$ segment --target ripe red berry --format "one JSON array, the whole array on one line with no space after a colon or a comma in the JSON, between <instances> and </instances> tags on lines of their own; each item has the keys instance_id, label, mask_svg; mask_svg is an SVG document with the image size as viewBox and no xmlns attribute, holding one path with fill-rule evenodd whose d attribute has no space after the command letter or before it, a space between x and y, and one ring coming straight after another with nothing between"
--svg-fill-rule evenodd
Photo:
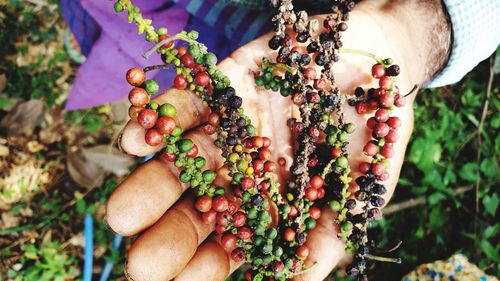
<instances>
[{"instance_id":1,"label":"ripe red berry","mask_svg":"<svg viewBox=\"0 0 500 281\"><path fill-rule=\"evenodd\" d=\"M216 223L219 225L226 226L231 221L231 217L227 211L223 212L221 212L217 213L216 219Z\"/></svg>"},{"instance_id":2,"label":"ripe red berry","mask_svg":"<svg viewBox=\"0 0 500 281\"><path fill-rule=\"evenodd\" d=\"M305 196L309 201L313 201L317 199L318 194L317 189L310 187L305 190Z\"/></svg>"},{"instance_id":3,"label":"ripe red berry","mask_svg":"<svg viewBox=\"0 0 500 281\"><path fill-rule=\"evenodd\" d=\"M391 89L393 84L393 82L392 78L388 76L383 76L379 81L379 86L384 89Z\"/></svg>"},{"instance_id":4,"label":"ripe red berry","mask_svg":"<svg viewBox=\"0 0 500 281\"><path fill-rule=\"evenodd\" d=\"M176 127L176 124L174 119L170 117L166 116L158 118L158 119L156 123L156 127L160 133L165 134L171 134Z\"/></svg>"},{"instance_id":5,"label":"ripe red berry","mask_svg":"<svg viewBox=\"0 0 500 281\"><path fill-rule=\"evenodd\" d=\"M379 123L377 124L376 124L373 130L374 135L378 137L386 137L390 130L390 127L385 123Z\"/></svg>"},{"instance_id":6,"label":"ripe red berry","mask_svg":"<svg viewBox=\"0 0 500 281\"><path fill-rule=\"evenodd\" d=\"M395 117L390 117L387 122L390 127L394 129L396 129L400 127L402 123L401 119L398 117L393 116Z\"/></svg>"},{"instance_id":7,"label":"ripe red berry","mask_svg":"<svg viewBox=\"0 0 500 281\"><path fill-rule=\"evenodd\" d=\"M368 107L366 103L364 102L360 102L356 104L355 108L358 114L366 114L368 110Z\"/></svg>"},{"instance_id":8,"label":"ripe red berry","mask_svg":"<svg viewBox=\"0 0 500 281\"><path fill-rule=\"evenodd\" d=\"M191 68L195 66L195 62L193 58L190 54L184 54L181 58L181 60L185 67Z\"/></svg>"},{"instance_id":9,"label":"ripe red berry","mask_svg":"<svg viewBox=\"0 0 500 281\"><path fill-rule=\"evenodd\" d=\"M378 146L371 142L370 142L366 144L363 149L364 153L368 156L373 156L377 154L378 152Z\"/></svg>"},{"instance_id":10,"label":"ripe red berry","mask_svg":"<svg viewBox=\"0 0 500 281\"><path fill-rule=\"evenodd\" d=\"M295 236L296 234L294 230L290 228L287 228L284 232L283 236L285 240L286 241L291 242L295 240Z\"/></svg>"},{"instance_id":11,"label":"ripe red berry","mask_svg":"<svg viewBox=\"0 0 500 281\"><path fill-rule=\"evenodd\" d=\"M129 111L128 112L129 116L133 122L138 122L138 116L140 112L141 111L145 108L143 107L137 107L132 105L132 106L129 107Z\"/></svg>"},{"instance_id":12,"label":"ripe red berry","mask_svg":"<svg viewBox=\"0 0 500 281\"><path fill-rule=\"evenodd\" d=\"M321 215L321 211L318 207L314 207L314 206L309 209L309 213L310 217L314 219L315 220L319 219Z\"/></svg>"},{"instance_id":13,"label":"ripe red berry","mask_svg":"<svg viewBox=\"0 0 500 281\"><path fill-rule=\"evenodd\" d=\"M388 110L384 108L380 108L382 109L378 109L375 114L375 118L377 122L381 122L382 123L386 122L389 118L390 113L389 110Z\"/></svg>"},{"instance_id":14,"label":"ripe red berry","mask_svg":"<svg viewBox=\"0 0 500 281\"><path fill-rule=\"evenodd\" d=\"M268 148L271 144L271 139L268 137L263 137L263 147Z\"/></svg>"},{"instance_id":15,"label":"ripe red berry","mask_svg":"<svg viewBox=\"0 0 500 281\"><path fill-rule=\"evenodd\" d=\"M373 99L369 101L367 105L368 109L371 110L375 110L379 108L379 105L377 100Z\"/></svg>"},{"instance_id":16,"label":"ripe red berry","mask_svg":"<svg viewBox=\"0 0 500 281\"><path fill-rule=\"evenodd\" d=\"M389 179L389 173L386 171L384 172L376 178L380 181L387 181L385 180Z\"/></svg>"},{"instance_id":17,"label":"ripe red berry","mask_svg":"<svg viewBox=\"0 0 500 281\"><path fill-rule=\"evenodd\" d=\"M291 207L290 205L290 209L289 214L288 212L289 217L293 218L297 216L298 215L298 211L296 207L292 205Z\"/></svg>"},{"instance_id":18,"label":"ripe red berry","mask_svg":"<svg viewBox=\"0 0 500 281\"><path fill-rule=\"evenodd\" d=\"M326 85L326 81L323 79L316 79L313 84L314 88L319 90L323 89Z\"/></svg>"},{"instance_id":19,"label":"ripe red berry","mask_svg":"<svg viewBox=\"0 0 500 281\"><path fill-rule=\"evenodd\" d=\"M308 250L307 246L303 245L301 246L297 249L296 254L299 258L301 258L305 259L309 254L309 248Z\"/></svg>"},{"instance_id":20,"label":"ripe red berry","mask_svg":"<svg viewBox=\"0 0 500 281\"><path fill-rule=\"evenodd\" d=\"M207 224L211 224L215 222L216 218L217 212L212 209L211 209L208 211L203 213L202 216L202 220Z\"/></svg>"},{"instance_id":21,"label":"ripe red berry","mask_svg":"<svg viewBox=\"0 0 500 281\"><path fill-rule=\"evenodd\" d=\"M399 135L395 129L391 129L385 138L386 142L390 143L394 143L398 141L400 136Z\"/></svg>"},{"instance_id":22,"label":"ripe red berry","mask_svg":"<svg viewBox=\"0 0 500 281\"><path fill-rule=\"evenodd\" d=\"M233 222L234 226L238 228L244 226L246 223L247 218L244 212L239 211L235 213L234 212L233 218Z\"/></svg>"},{"instance_id":23,"label":"ripe red berry","mask_svg":"<svg viewBox=\"0 0 500 281\"><path fill-rule=\"evenodd\" d=\"M380 106L385 107L387 108L392 106L393 104L394 106L394 98L391 94L387 93L385 94L384 94L380 97L379 102Z\"/></svg>"},{"instance_id":24,"label":"ripe red berry","mask_svg":"<svg viewBox=\"0 0 500 281\"><path fill-rule=\"evenodd\" d=\"M229 201L228 206L228 211L230 214L234 214L237 210L238 209L238 205L236 201Z\"/></svg>"},{"instance_id":25,"label":"ripe red berry","mask_svg":"<svg viewBox=\"0 0 500 281\"><path fill-rule=\"evenodd\" d=\"M205 72L201 72L197 74L196 73L195 80L196 84L197 84L204 87L208 85L210 81L210 79L209 75Z\"/></svg>"},{"instance_id":26,"label":"ripe red berry","mask_svg":"<svg viewBox=\"0 0 500 281\"><path fill-rule=\"evenodd\" d=\"M333 147L331 150L331 155L333 159L335 159L339 158L342 154L342 149L339 147Z\"/></svg>"},{"instance_id":27,"label":"ripe red berry","mask_svg":"<svg viewBox=\"0 0 500 281\"><path fill-rule=\"evenodd\" d=\"M187 85L188 85L187 81L183 75L182 74L178 74L175 78L174 81L174 85L178 90L182 90L186 89Z\"/></svg>"},{"instance_id":28,"label":"ripe red berry","mask_svg":"<svg viewBox=\"0 0 500 281\"><path fill-rule=\"evenodd\" d=\"M406 99L405 97L398 94L396 94L394 99L394 103L397 107L401 107L405 105L406 103Z\"/></svg>"},{"instance_id":29,"label":"ripe red berry","mask_svg":"<svg viewBox=\"0 0 500 281\"><path fill-rule=\"evenodd\" d=\"M163 48L169 48L173 45L174 41L173 40L166 43L161 46ZM158 39L159 41L159 42L164 40L170 37L168 34L162 34L164 35L160 35Z\"/></svg>"},{"instance_id":30,"label":"ripe red berry","mask_svg":"<svg viewBox=\"0 0 500 281\"><path fill-rule=\"evenodd\" d=\"M261 181L263 182L259 183L258 188L260 191L264 191L262 192L268 191L269 187L270 187L270 183L267 181Z\"/></svg>"},{"instance_id":31,"label":"ripe red berry","mask_svg":"<svg viewBox=\"0 0 500 281\"><path fill-rule=\"evenodd\" d=\"M221 239L221 244L224 249L227 250L233 249L235 247L237 240L236 236L232 234L228 233L228 234L223 235Z\"/></svg>"},{"instance_id":32,"label":"ripe red berry","mask_svg":"<svg viewBox=\"0 0 500 281\"><path fill-rule=\"evenodd\" d=\"M212 125L210 124L206 124L203 126L203 130L206 135L211 135L215 133L216 132L216 128Z\"/></svg>"},{"instance_id":33,"label":"ripe red berry","mask_svg":"<svg viewBox=\"0 0 500 281\"><path fill-rule=\"evenodd\" d=\"M217 212L223 212L227 210L228 208L228 200L223 196L218 196L213 199L213 201L212 208Z\"/></svg>"},{"instance_id":34,"label":"ripe red berry","mask_svg":"<svg viewBox=\"0 0 500 281\"><path fill-rule=\"evenodd\" d=\"M360 172L364 174L368 173L368 171L369 171L371 167L370 163L364 162L362 162L359 166L358 168Z\"/></svg>"},{"instance_id":35,"label":"ripe red berry","mask_svg":"<svg viewBox=\"0 0 500 281\"><path fill-rule=\"evenodd\" d=\"M317 175L316 175L312 177L309 182L311 186L312 187L316 189L323 187L324 181L324 180L321 176Z\"/></svg>"},{"instance_id":36,"label":"ripe red berry","mask_svg":"<svg viewBox=\"0 0 500 281\"><path fill-rule=\"evenodd\" d=\"M133 86L139 87L140 86L145 82L146 78L145 72L140 68L132 68L128 70L126 74L126 79L129 84Z\"/></svg>"},{"instance_id":37,"label":"ripe red berry","mask_svg":"<svg viewBox=\"0 0 500 281\"><path fill-rule=\"evenodd\" d=\"M192 69L192 73L196 75L197 74L201 72L205 72L206 69L205 68L203 65L194 65L196 66Z\"/></svg>"},{"instance_id":38,"label":"ripe red berry","mask_svg":"<svg viewBox=\"0 0 500 281\"><path fill-rule=\"evenodd\" d=\"M246 254L243 248L235 248L231 253L231 257L234 262L239 263L244 261L246 257Z\"/></svg>"},{"instance_id":39,"label":"ripe red berry","mask_svg":"<svg viewBox=\"0 0 500 281\"><path fill-rule=\"evenodd\" d=\"M148 129L154 127L157 121L158 117L157 113L154 110L147 108L140 111L137 118L138 122L143 128Z\"/></svg>"},{"instance_id":40,"label":"ripe red berry","mask_svg":"<svg viewBox=\"0 0 500 281\"><path fill-rule=\"evenodd\" d=\"M212 207L212 199L211 197L207 195L204 195L200 197L195 201L195 207L198 211L202 212L206 212L209 211Z\"/></svg>"},{"instance_id":41,"label":"ripe red berry","mask_svg":"<svg viewBox=\"0 0 500 281\"><path fill-rule=\"evenodd\" d=\"M248 190L254 186L254 180L252 178L248 177L244 177L241 181L241 186L244 190Z\"/></svg>"},{"instance_id":42,"label":"ripe red berry","mask_svg":"<svg viewBox=\"0 0 500 281\"><path fill-rule=\"evenodd\" d=\"M373 129L377 123L377 122L375 118L376 117L370 117L367 121L367 126L369 129Z\"/></svg>"},{"instance_id":43,"label":"ripe red berry","mask_svg":"<svg viewBox=\"0 0 500 281\"><path fill-rule=\"evenodd\" d=\"M373 78L379 79L385 76L386 72L386 68L382 65L380 64L376 64L372 66L372 70L371 70Z\"/></svg>"},{"instance_id":44,"label":"ripe red berry","mask_svg":"<svg viewBox=\"0 0 500 281\"><path fill-rule=\"evenodd\" d=\"M284 270L285 266L283 262L281 261L274 261L272 264L272 268L273 272L277 272L275 273L282 272Z\"/></svg>"},{"instance_id":45,"label":"ripe red berry","mask_svg":"<svg viewBox=\"0 0 500 281\"><path fill-rule=\"evenodd\" d=\"M277 170L277 166L275 162L271 161L266 161L268 162L265 162L264 166L264 170L267 172L271 172L271 173L276 171Z\"/></svg>"},{"instance_id":46,"label":"ripe red berry","mask_svg":"<svg viewBox=\"0 0 500 281\"><path fill-rule=\"evenodd\" d=\"M254 170L254 172L258 173L261 172L264 168L264 162L262 160L258 159L252 162L252 166Z\"/></svg>"},{"instance_id":47,"label":"ripe red berry","mask_svg":"<svg viewBox=\"0 0 500 281\"><path fill-rule=\"evenodd\" d=\"M187 53L187 48L188 47L182 46L177 49L178 51L178 56L181 57Z\"/></svg>"},{"instance_id":48,"label":"ripe red berry","mask_svg":"<svg viewBox=\"0 0 500 281\"><path fill-rule=\"evenodd\" d=\"M270 160L271 158L271 151L267 148L261 148L259 151L259 158L264 161Z\"/></svg>"},{"instance_id":49,"label":"ripe red berry","mask_svg":"<svg viewBox=\"0 0 500 281\"><path fill-rule=\"evenodd\" d=\"M251 228L245 227L240 227L237 232L237 236L241 239L245 241L250 239L253 235L253 232L249 229Z\"/></svg>"},{"instance_id":50,"label":"ripe red berry","mask_svg":"<svg viewBox=\"0 0 500 281\"><path fill-rule=\"evenodd\" d=\"M252 143L253 147L258 148L262 147L264 145L264 141L262 137L258 136L252 138Z\"/></svg>"},{"instance_id":51,"label":"ripe red berry","mask_svg":"<svg viewBox=\"0 0 500 281\"><path fill-rule=\"evenodd\" d=\"M309 80L313 80L315 79L317 74L315 69L312 67L307 68L304 72L304 77Z\"/></svg>"},{"instance_id":52,"label":"ripe red berry","mask_svg":"<svg viewBox=\"0 0 500 281\"><path fill-rule=\"evenodd\" d=\"M145 141L148 145L152 146L156 146L160 144L162 144L161 143L163 139L163 134L161 134L158 130L154 129L148 129L145 135Z\"/></svg>"},{"instance_id":53,"label":"ripe red berry","mask_svg":"<svg viewBox=\"0 0 500 281\"><path fill-rule=\"evenodd\" d=\"M382 156L383 156L388 159L393 157L394 153L394 150L391 144L389 142L382 147L381 152Z\"/></svg>"},{"instance_id":54,"label":"ripe red berry","mask_svg":"<svg viewBox=\"0 0 500 281\"><path fill-rule=\"evenodd\" d=\"M319 199L320 199L324 198L325 194L325 190L324 188L321 188L317 189L318 194L317 197Z\"/></svg>"},{"instance_id":55,"label":"ripe red berry","mask_svg":"<svg viewBox=\"0 0 500 281\"><path fill-rule=\"evenodd\" d=\"M384 172L385 168L383 164L379 162L375 163L373 163L371 169L372 173L377 176L382 174Z\"/></svg>"},{"instance_id":56,"label":"ripe red berry","mask_svg":"<svg viewBox=\"0 0 500 281\"><path fill-rule=\"evenodd\" d=\"M193 146L187 153L186 151L186 156L191 158L195 158L198 154L198 148L196 144L193 144Z\"/></svg>"},{"instance_id":57,"label":"ripe red berry","mask_svg":"<svg viewBox=\"0 0 500 281\"><path fill-rule=\"evenodd\" d=\"M130 90L128 98L132 105L139 107L144 107L149 101L149 96L145 90L141 88L137 88L137 87Z\"/></svg>"},{"instance_id":58,"label":"ripe red berry","mask_svg":"<svg viewBox=\"0 0 500 281\"><path fill-rule=\"evenodd\" d=\"M378 98L387 92L386 91L386 90L382 88L379 88L375 89L374 93L374 97L377 98Z\"/></svg>"}]
</instances>

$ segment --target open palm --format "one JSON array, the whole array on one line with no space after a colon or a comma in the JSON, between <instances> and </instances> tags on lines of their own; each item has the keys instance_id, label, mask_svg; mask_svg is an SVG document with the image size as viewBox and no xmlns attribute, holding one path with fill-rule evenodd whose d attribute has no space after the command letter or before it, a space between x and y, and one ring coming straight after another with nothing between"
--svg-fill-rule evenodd
<instances>
[{"instance_id":1,"label":"open palm","mask_svg":"<svg viewBox=\"0 0 500 281\"><path fill-rule=\"evenodd\" d=\"M127 236L141 234L128 251L127 276L133 280L223 280L240 265L234 263L227 252L219 244L219 235L213 233L214 225L205 224L193 205L193 194L178 179L179 170L171 164L154 158L140 166L117 188L109 199L106 218L110 227L118 233ZM286 159L286 164L278 168L279 179L282 185L287 180L289 167L292 163L293 141L287 122L291 118L298 118L298 110L289 98L283 98L279 94L256 89L252 71L257 69L262 58L268 56L270 51L267 46L268 36L264 36L239 49L218 65L231 80L232 85L243 99L243 107L261 136L268 136L272 141L273 160ZM229 182L219 149L214 145L212 137L205 135L200 125L205 122L209 112L195 95L184 91L170 90L155 99L159 104L170 103L176 106L178 113L177 122L199 148L199 154L207 158L207 168L216 170L218 174L216 184L227 187ZM334 213L325 207L316 228L309 233L307 244L311 252L306 264L318 263L312 270L295 278L298 280L323 280L344 255L344 246L336 237L337 229L334 223ZM369 74L373 61L367 58L348 55L343 55L336 69L338 82L343 93L352 93L356 86L369 87L373 81ZM379 39L384 33L374 27L360 39L356 29L365 29L370 20L361 12L352 14L355 19L344 39L345 46L367 46L367 51L394 57L397 62L398 57L390 47ZM406 126L400 131L401 139L395 146L395 156L391 160L390 179L385 183L389 190L385 197L387 203L395 186L412 126L411 101L406 107L395 111ZM356 115L353 109L346 105L344 109L346 120L355 123L358 129L352 134L348 148L351 155L350 164L354 171L361 161L368 161L361 151L370 137L365 125L367 117ZM142 156L159 151L161 147L150 147L144 141L144 129L131 121L124 130L120 145L126 153ZM412 88L404 72L397 83L403 92Z\"/></svg>"}]
</instances>

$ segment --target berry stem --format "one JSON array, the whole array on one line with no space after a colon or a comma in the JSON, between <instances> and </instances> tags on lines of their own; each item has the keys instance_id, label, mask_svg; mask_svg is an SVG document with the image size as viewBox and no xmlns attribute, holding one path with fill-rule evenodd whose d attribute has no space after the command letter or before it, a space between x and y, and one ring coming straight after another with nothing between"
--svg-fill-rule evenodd
<instances>
[{"instance_id":1,"label":"berry stem","mask_svg":"<svg viewBox=\"0 0 500 281\"><path fill-rule=\"evenodd\" d=\"M401 264L401 260L400 258L396 258L382 257L369 254L366 254L365 257L369 259L384 262L389 262L399 264Z\"/></svg>"},{"instance_id":2,"label":"berry stem","mask_svg":"<svg viewBox=\"0 0 500 281\"><path fill-rule=\"evenodd\" d=\"M143 69L144 72L146 72L154 70L165 70L170 69L169 65L155 65L151 66L148 66L144 68Z\"/></svg>"},{"instance_id":3,"label":"berry stem","mask_svg":"<svg viewBox=\"0 0 500 281\"><path fill-rule=\"evenodd\" d=\"M341 48L339 49L340 53L351 54L355 54L365 56L373 59L378 63L385 66L387 64L385 64L383 59L372 53L365 51L354 49L345 48Z\"/></svg>"}]
</instances>

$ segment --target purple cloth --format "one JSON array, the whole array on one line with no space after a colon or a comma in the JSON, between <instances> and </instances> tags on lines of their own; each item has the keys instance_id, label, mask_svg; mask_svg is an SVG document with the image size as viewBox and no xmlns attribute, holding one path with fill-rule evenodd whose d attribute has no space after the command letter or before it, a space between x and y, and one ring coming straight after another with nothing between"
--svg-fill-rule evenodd
<instances>
[{"instance_id":1,"label":"purple cloth","mask_svg":"<svg viewBox=\"0 0 500 281\"><path fill-rule=\"evenodd\" d=\"M136 34L136 25L127 23L127 12L115 14L113 7L114 1L90 0L71 0L65 1L61 0L61 6L80 45L83 52L88 54L85 62L79 69L69 98L66 104L66 109L71 110L86 108L108 103L122 99L127 96L130 87L125 81L125 72L132 67L144 67L148 65L160 64L161 60L158 55L152 56L147 60L142 57L143 53L152 46L152 43L144 40L144 36ZM174 7L162 8L165 3L164 1L141 1L138 5L141 9L145 18L151 18L156 26L169 26L169 33L177 33L185 27L189 17L188 13L182 9ZM81 8L71 24L68 17L68 6L75 11L80 4ZM165 79L171 79L174 74L170 72ZM152 73L151 78L156 74ZM87 23L90 27L86 28Z\"/></svg>"}]
</instances>

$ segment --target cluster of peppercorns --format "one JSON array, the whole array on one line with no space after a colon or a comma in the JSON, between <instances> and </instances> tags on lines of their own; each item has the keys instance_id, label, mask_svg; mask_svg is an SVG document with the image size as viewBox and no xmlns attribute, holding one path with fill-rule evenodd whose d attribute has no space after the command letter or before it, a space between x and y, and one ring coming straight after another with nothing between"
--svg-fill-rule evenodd
<instances>
[{"instance_id":1,"label":"cluster of peppercorns","mask_svg":"<svg viewBox=\"0 0 500 281\"><path fill-rule=\"evenodd\" d=\"M305 270L304 262L310 251L305 245L308 230L314 229L325 204L338 213L336 222L340 227L339 237L346 245L347 252L356 252L354 262L348 269L348 273L364 278L365 260L369 256L366 231L369 219L380 217L385 187L378 182L389 178L384 166L393 153L392 145L397 139L397 128L402 124L398 118L389 116L393 106L404 105L404 99L393 84L393 77L399 74L399 67L388 60L382 61L372 68L373 77L379 79L380 87L366 92L360 88L356 89L356 98L348 100L361 115L376 110L375 116L368 121L368 126L373 132L373 137L364 150L373 160L358 167L364 175L355 180L360 189L353 194L357 200L366 203L361 214L350 214L357 204L348 190L351 180L347 147L349 136L355 129L354 123L345 123L342 110L343 98L335 82L332 65L339 60L342 45L340 33L346 30L350 11L354 8L355 2L347 0L333 1L332 14L323 21L323 31L315 37L320 26L303 11L295 12L291 0L270 1L277 13L274 18L276 34L269 42L269 48L279 51L275 63L264 57L261 71L256 74L256 85L278 92L285 97L290 97L300 110L301 118L290 120L289 125L298 144L285 197L281 195L274 175L277 165L271 160L270 139L256 135L256 129L242 110L242 98L237 95L228 78L216 67L217 57L197 41L197 31L183 31L170 37L166 28L153 29L150 20L143 19L137 7L133 6L130 0L118 0L115 5L115 11L128 10L129 21L137 24L139 33L146 32L146 39L157 44L145 56L155 51L161 54L164 65L129 69L126 80L134 87L129 94L131 119L139 123L146 131L146 143L152 146L166 144L160 159L174 163L180 169L179 180L197 189L195 206L207 224L215 224L215 230L222 235L221 244L230 254L235 262L246 261L252 264L246 275L247 280L287 280ZM175 124L176 108L170 104L157 105L150 97L160 89L154 79L146 80L146 72L153 69L163 69L171 66L177 71L173 86L180 90L188 90L200 97L211 112L202 129L208 135L216 135L215 145L219 147L232 180L229 190L214 185L216 172L203 169L207 161L198 154L198 149L192 140L182 137L182 129ZM280 212L278 226L271 227L272 218L269 212L270 204L275 204ZM188 45L175 47L174 40L184 41ZM295 35L287 32L286 25L292 25ZM297 45L306 44L305 52ZM319 144L324 134L326 144ZM312 62L322 70L319 74ZM331 113L336 113L336 120L331 117Z\"/></svg>"}]
</instances>

